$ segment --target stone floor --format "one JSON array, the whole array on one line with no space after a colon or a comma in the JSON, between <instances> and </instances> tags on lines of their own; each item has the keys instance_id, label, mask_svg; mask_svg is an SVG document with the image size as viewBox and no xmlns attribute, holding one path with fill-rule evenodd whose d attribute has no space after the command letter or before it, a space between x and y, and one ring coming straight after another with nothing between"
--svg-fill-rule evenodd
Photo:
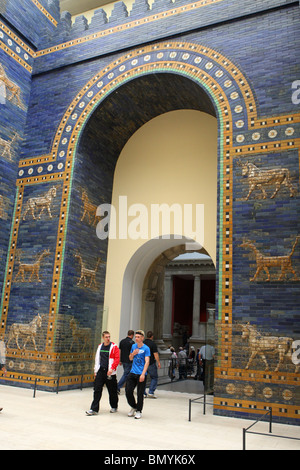
<instances>
[{"instance_id":1,"label":"stone floor","mask_svg":"<svg viewBox=\"0 0 300 470\"><path fill-rule=\"evenodd\" d=\"M242 429L250 425L252 421L233 418L214 416L212 412L212 406L208 406L205 416L201 405L196 403L192 404L192 421L188 420L189 399L201 396L200 382L190 380L180 383L160 386L157 390L157 399L146 398L144 407L142 420L127 417L129 409L123 390L120 396L118 412L111 415L106 388L104 389L100 413L96 416L89 417L85 415L85 410L89 409L92 397L92 388L54 393L38 391L33 399L33 390L0 385L0 406L4 407L0 415L0 450L102 450L104 456L112 454L108 451L142 450L163 451L193 453L200 450L242 450ZM300 441L286 439L275 437L247 434L246 450L300 450ZM299 427L273 423L273 434L300 438ZM255 426L255 431L268 434L268 424L261 422ZM208 401L213 398L208 396Z\"/></svg>"}]
</instances>

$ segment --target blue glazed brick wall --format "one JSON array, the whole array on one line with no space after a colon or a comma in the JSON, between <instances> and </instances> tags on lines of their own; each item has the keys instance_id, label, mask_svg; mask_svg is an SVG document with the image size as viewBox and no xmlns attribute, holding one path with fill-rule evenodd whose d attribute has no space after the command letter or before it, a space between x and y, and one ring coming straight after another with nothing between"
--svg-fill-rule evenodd
<instances>
[{"instance_id":1,"label":"blue glazed brick wall","mask_svg":"<svg viewBox=\"0 0 300 470\"><path fill-rule=\"evenodd\" d=\"M28 53L26 44L22 45L15 41L14 37L7 33L7 26L3 21L0 40L4 46L0 51L0 137L1 141L0 148L0 287L1 291L6 265L6 258L10 234L11 223L14 207L16 188L15 184L17 175L19 157L22 145L24 141L24 129L29 100L31 81L30 67L32 66L32 58ZM14 51L13 57L6 53L4 47L9 51Z\"/></svg>"},{"instance_id":2,"label":"blue glazed brick wall","mask_svg":"<svg viewBox=\"0 0 300 470\"><path fill-rule=\"evenodd\" d=\"M0 13L12 27L18 33L28 40L28 42L37 47L41 41L42 34L53 34L57 24L60 19L59 0L40 0L36 6L31 0L21 0L17 1L11 0L5 0L1 2Z\"/></svg>"},{"instance_id":3,"label":"blue glazed brick wall","mask_svg":"<svg viewBox=\"0 0 300 470\"><path fill-rule=\"evenodd\" d=\"M219 271L217 317L226 341L221 340L215 386L216 413L250 417L252 408L275 406L277 420L295 424L300 420L299 377L290 358L285 357L277 372L278 357L267 354L268 368L259 354L246 369L252 350L245 324L249 323L261 337L288 338L288 342L300 339L299 318L300 243L296 244L290 263L296 274L290 271L280 279L281 266L269 266L270 280L264 270L253 280L258 264L249 246L250 241L264 256L272 257L275 265L280 258L289 254L300 232L299 217L299 104L292 102L292 83L299 79L299 2L277 0L233 2L229 0L213 1L204 6L183 0L157 0L150 9L146 1L136 0L129 12L122 2L117 2L110 16L98 8L89 25L83 15L72 25L69 13L57 14L57 3L40 2L58 23L54 25L44 14L41 31L32 25L43 14L28 0L21 2L30 10L26 23L20 21L18 5L12 0L7 0L1 14L38 50L27 50L26 62L21 65L4 49L0 50L0 57L10 78L22 88L23 109L12 103L1 103L0 137L7 139L15 128L24 137L12 163L2 158L0 188L3 192L7 209L0 222L4 228L0 241L4 255L0 261L6 280L2 295L2 316L8 329L15 322L29 322L40 312L43 316L37 341L40 357L27 357L22 363L13 341L12 382L21 369L29 378L65 376L64 387L72 388L82 373L87 384L91 381L90 372L93 360L91 352L98 338L101 327L105 276L106 242L97 239L93 223L84 212L83 191L94 205L110 201L113 173L117 156L110 151L112 145L101 143L101 131L95 124L96 114L86 114L72 143L68 142L68 132L62 119L71 120L89 82L90 88L109 65L128 54L127 66L129 75L136 65L133 59L147 45L156 41L159 46L171 44L191 52L190 47L204 46L215 51L211 59L219 64L206 69L218 86L225 87L219 68L225 66L226 58L233 63L232 76L243 74L254 97L249 105L250 97L226 93L232 109L247 105L231 123L222 107L222 126L230 131L224 138L219 125L219 205L229 196L228 203L219 208L218 229ZM248 198L249 176L241 166L247 162L255 166L257 171L283 171L290 176L293 189L292 197L286 179L281 181L278 193L271 199L276 186L274 181L265 188L267 196L263 199L261 189L256 187ZM51 204L52 217L45 211L39 221L23 215L29 198L44 196L55 185L57 193ZM40 266L41 283L35 277L33 282L14 280L22 263L33 263L44 250L50 250ZM80 279L79 254L88 269L95 269L97 258L101 257L95 276L97 290ZM75 326L88 335L92 345L82 348L72 343ZM231 262L221 262L222 249L227 236ZM106 122L111 121L119 108L107 93L107 101L112 103ZM6 259L8 247L14 259L11 281ZM3 29L2 42L15 51L21 44L8 44L7 31ZM14 200L16 176L19 196ZM248 122L249 108L255 115ZM62 151L64 138L69 145ZM150 56L149 66L157 60ZM16 216L11 218L15 202ZM75 154L74 166L69 158ZM184 62L194 68L195 62ZM46 355L52 354L46 365ZM231 192L227 197L227 183Z\"/></svg>"}]
</instances>

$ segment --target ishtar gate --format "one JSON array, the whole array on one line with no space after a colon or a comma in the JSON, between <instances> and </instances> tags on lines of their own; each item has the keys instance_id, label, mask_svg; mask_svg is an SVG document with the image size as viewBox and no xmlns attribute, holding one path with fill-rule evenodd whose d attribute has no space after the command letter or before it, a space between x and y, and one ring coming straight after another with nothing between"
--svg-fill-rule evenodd
<instances>
[{"instance_id":1,"label":"ishtar gate","mask_svg":"<svg viewBox=\"0 0 300 470\"><path fill-rule=\"evenodd\" d=\"M87 2L79 2L82 10L69 12L69 0L0 0L0 339L6 346L6 376L0 375L2 385L32 388L37 381L47 392L92 386L94 355L103 330L109 330L113 341L118 342L132 329L152 330L163 358L171 343L176 349L186 342L198 349L209 339L215 347L213 398L213 414L238 418L256 416L272 407L273 419L286 424L300 424L300 199L299 187L300 129L300 1L282 0L197 0L132 0L89 6Z\"/></svg>"}]
</instances>

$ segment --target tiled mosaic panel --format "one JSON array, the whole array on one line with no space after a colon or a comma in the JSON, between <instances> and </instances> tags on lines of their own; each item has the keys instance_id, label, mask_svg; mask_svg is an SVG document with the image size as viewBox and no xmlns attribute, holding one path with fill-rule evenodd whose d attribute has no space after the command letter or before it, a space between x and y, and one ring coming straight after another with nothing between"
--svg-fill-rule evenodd
<instances>
[{"instance_id":1,"label":"tiled mosaic panel","mask_svg":"<svg viewBox=\"0 0 300 470\"><path fill-rule=\"evenodd\" d=\"M11 219L13 214L16 188L15 183L17 175L18 165L20 150L24 137L24 127L29 98L30 88L30 74L19 64L15 60L0 49L0 154L0 290L2 290L2 285L6 263L6 256L10 235Z\"/></svg>"}]
</instances>

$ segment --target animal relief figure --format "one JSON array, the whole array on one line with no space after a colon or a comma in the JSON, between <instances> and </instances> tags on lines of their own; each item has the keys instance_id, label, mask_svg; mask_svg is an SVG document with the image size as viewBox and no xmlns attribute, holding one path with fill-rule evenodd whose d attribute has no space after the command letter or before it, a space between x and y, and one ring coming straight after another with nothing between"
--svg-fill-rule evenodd
<instances>
[{"instance_id":1,"label":"animal relief figure","mask_svg":"<svg viewBox=\"0 0 300 470\"><path fill-rule=\"evenodd\" d=\"M21 139L17 132L15 133L12 138L11 140L6 140L2 138L0 138L0 148L2 148L2 152L0 155L2 157L8 158L11 162L13 159L13 153L14 153L13 149L17 141Z\"/></svg>"},{"instance_id":2,"label":"animal relief figure","mask_svg":"<svg viewBox=\"0 0 300 470\"><path fill-rule=\"evenodd\" d=\"M30 263L22 263L20 262L18 271L14 280L15 283L17 281L20 276L21 278L21 282L34 282L34 278L38 282L42 282L39 275L40 267L42 260L46 257L50 255L50 250L46 249L41 253L40 253L37 259L34 263L28 264ZM25 274L29 273L29 277L25 280Z\"/></svg>"},{"instance_id":3,"label":"animal relief figure","mask_svg":"<svg viewBox=\"0 0 300 470\"><path fill-rule=\"evenodd\" d=\"M255 255L256 259L256 264L257 268L253 278L250 279L251 282L254 282L263 269L267 276L266 281L270 281L270 277L269 268L273 267L277 267L281 269L278 281L282 281L284 278L288 279L287 275L290 271L294 276L294 280L299 280L295 271L292 266L292 256L294 252L300 236L297 236L291 251L288 255L282 256L267 256L260 253L253 242L249 241L244 241L239 247L247 248L253 251Z\"/></svg>"},{"instance_id":4,"label":"animal relief figure","mask_svg":"<svg viewBox=\"0 0 300 470\"><path fill-rule=\"evenodd\" d=\"M23 109L24 109L24 106L21 100L21 88L8 78L4 68L2 64L0 62L0 84L2 88L3 86L5 90L6 91L2 92L2 96L5 96L8 100L15 104L19 107ZM7 90L10 93L6 93Z\"/></svg>"},{"instance_id":5,"label":"animal relief figure","mask_svg":"<svg viewBox=\"0 0 300 470\"><path fill-rule=\"evenodd\" d=\"M262 170L252 163L246 162L245 164L238 160L237 164L242 167L242 175L247 177L249 186L249 190L248 194L244 200L248 200L250 196L255 189L259 189L262 193L263 199L267 198L265 187L275 185L275 190L270 197L271 199L275 197L282 185L288 188L290 192L290 197L293 197L295 194L295 190L292 185L290 177L290 171L286 168L282 168L266 169Z\"/></svg>"},{"instance_id":6,"label":"animal relief figure","mask_svg":"<svg viewBox=\"0 0 300 470\"><path fill-rule=\"evenodd\" d=\"M0 193L0 219L3 219L5 214L4 207L4 200L2 195Z\"/></svg>"},{"instance_id":7,"label":"animal relief figure","mask_svg":"<svg viewBox=\"0 0 300 470\"><path fill-rule=\"evenodd\" d=\"M11 341L15 341L18 349L20 350L21 348L19 344L19 338L24 338L23 350L25 350L28 342L31 341L33 344L35 351L37 351L36 341L35 341L38 329L40 329L42 325L42 321L43 315L42 317L39 313L29 324L15 323L11 325L9 332L9 336L7 346L8 348Z\"/></svg>"},{"instance_id":8,"label":"animal relief figure","mask_svg":"<svg viewBox=\"0 0 300 470\"><path fill-rule=\"evenodd\" d=\"M88 347L90 347L91 335L91 328L85 328L79 327L76 321L73 317L70 321L70 326L72 333L72 340L70 348L70 352L71 352L74 345L78 343L79 349L81 345L81 347L80 352L84 351L88 345Z\"/></svg>"},{"instance_id":9,"label":"animal relief figure","mask_svg":"<svg viewBox=\"0 0 300 470\"><path fill-rule=\"evenodd\" d=\"M86 287L91 288L94 283L95 288L96 286L96 273L98 269L99 265L101 261L101 258L98 258L94 269L90 269L86 268L83 262L82 257L79 253L77 253L73 256L79 261L81 270L80 277L77 283L77 286L81 285L82 281L83 282L83 286Z\"/></svg>"},{"instance_id":10,"label":"animal relief figure","mask_svg":"<svg viewBox=\"0 0 300 470\"><path fill-rule=\"evenodd\" d=\"M83 203L83 214L81 218L81 221L83 221L87 215L88 221L88 223L93 226L97 224L96 223L99 218L100 217L96 216L97 206L90 201L86 190L82 188L82 194L81 198Z\"/></svg>"},{"instance_id":11,"label":"animal relief figure","mask_svg":"<svg viewBox=\"0 0 300 470\"><path fill-rule=\"evenodd\" d=\"M33 219L36 220L37 218L40 219L45 209L47 209L49 217L52 218L51 209L52 203L53 205L53 200L56 196L56 187L54 186L49 189L47 193L42 196L34 197L28 199L23 217L24 222L29 211ZM35 210L41 210L36 218Z\"/></svg>"},{"instance_id":12,"label":"animal relief figure","mask_svg":"<svg viewBox=\"0 0 300 470\"><path fill-rule=\"evenodd\" d=\"M251 354L245 369L248 370L252 362L256 357L257 355L261 357L265 365L265 371L269 370L269 365L266 358L265 354L278 355L279 359L278 363L275 369L275 372L279 371L279 369L285 357L287 357L292 361L292 351L293 339L288 337L282 337L262 335L257 331L256 327L251 325L248 323L242 326L242 339L247 339L249 343ZM298 371L298 367L296 367L296 372Z\"/></svg>"}]
</instances>

